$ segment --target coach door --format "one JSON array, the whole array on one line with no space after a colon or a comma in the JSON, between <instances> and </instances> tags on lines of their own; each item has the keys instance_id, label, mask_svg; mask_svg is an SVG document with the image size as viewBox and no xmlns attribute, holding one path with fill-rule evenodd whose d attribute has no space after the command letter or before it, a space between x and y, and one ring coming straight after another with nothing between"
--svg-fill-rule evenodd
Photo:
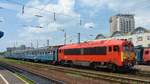
<instances>
[{"instance_id":1,"label":"coach door","mask_svg":"<svg viewBox=\"0 0 150 84\"><path fill-rule=\"evenodd\" d=\"M57 61L57 49L54 49L53 52L53 61Z\"/></svg>"}]
</instances>

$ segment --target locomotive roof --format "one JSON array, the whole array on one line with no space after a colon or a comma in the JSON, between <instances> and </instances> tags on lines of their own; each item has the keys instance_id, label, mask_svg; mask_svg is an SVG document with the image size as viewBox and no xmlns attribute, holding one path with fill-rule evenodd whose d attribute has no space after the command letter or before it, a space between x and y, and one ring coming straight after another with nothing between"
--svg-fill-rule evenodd
<instances>
[{"instance_id":1,"label":"locomotive roof","mask_svg":"<svg viewBox=\"0 0 150 84\"><path fill-rule=\"evenodd\" d=\"M150 47L146 47L145 50L150 50Z\"/></svg>"},{"instance_id":2,"label":"locomotive roof","mask_svg":"<svg viewBox=\"0 0 150 84\"><path fill-rule=\"evenodd\" d=\"M67 49L76 48L80 48L83 47L81 48L91 47L104 46L108 45L106 46L116 45L121 45L125 43L127 41L125 40L120 40L114 39L112 40L96 40L92 41L84 42L77 44L79 43L72 44L68 44L62 47L59 48L62 49Z\"/></svg>"}]
</instances>

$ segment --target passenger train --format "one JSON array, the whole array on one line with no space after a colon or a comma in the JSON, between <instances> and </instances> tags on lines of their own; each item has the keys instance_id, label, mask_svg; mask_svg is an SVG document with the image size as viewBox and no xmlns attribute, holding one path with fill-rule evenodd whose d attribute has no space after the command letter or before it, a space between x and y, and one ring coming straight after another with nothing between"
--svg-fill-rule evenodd
<instances>
[{"instance_id":1,"label":"passenger train","mask_svg":"<svg viewBox=\"0 0 150 84\"><path fill-rule=\"evenodd\" d=\"M136 56L137 64L150 64L150 47L144 47L138 46L136 47L135 48Z\"/></svg>"},{"instance_id":2,"label":"passenger train","mask_svg":"<svg viewBox=\"0 0 150 84\"><path fill-rule=\"evenodd\" d=\"M35 49L21 50L17 51L7 52L5 56L9 58L13 58L17 59L28 60L38 61L47 62L54 64L58 64L63 65L65 64L70 65L76 65L94 67L94 68L101 67L105 67L110 69L114 71L118 69L128 69L134 66L136 59L135 53L134 51L134 47L132 43L132 42L125 40L119 40L113 39L111 40L97 40L79 43L69 44L56 46L52 46L48 47Z\"/></svg>"}]
</instances>

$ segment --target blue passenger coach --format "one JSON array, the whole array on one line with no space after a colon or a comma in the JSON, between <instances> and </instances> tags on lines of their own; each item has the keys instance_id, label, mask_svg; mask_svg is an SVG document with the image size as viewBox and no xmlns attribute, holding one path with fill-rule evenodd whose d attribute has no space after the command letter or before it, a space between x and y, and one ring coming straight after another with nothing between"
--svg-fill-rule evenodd
<instances>
[{"instance_id":1,"label":"blue passenger coach","mask_svg":"<svg viewBox=\"0 0 150 84\"><path fill-rule=\"evenodd\" d=\"M136 58L136 62L139 64L143 63L143 52L144 48L142 47L137 46L136 48L135 46Z\"/></svg>"},{"instance_id":2,"label":"blue passenger coach","mask_svg":"<svg viewBox=\"0 0 150 84\"><path fill-rule=\"evenodd\" d=\"M18 50L13 51L9 52L7 52L5 56L9 58L19 59L26 60L36 61L45 62L53 62L53 63L57 62L58 58L58 53L57 55L58 47L56 46L51 46L49 47L44 47L33 49Z\"/></svg>"}]
</instances>

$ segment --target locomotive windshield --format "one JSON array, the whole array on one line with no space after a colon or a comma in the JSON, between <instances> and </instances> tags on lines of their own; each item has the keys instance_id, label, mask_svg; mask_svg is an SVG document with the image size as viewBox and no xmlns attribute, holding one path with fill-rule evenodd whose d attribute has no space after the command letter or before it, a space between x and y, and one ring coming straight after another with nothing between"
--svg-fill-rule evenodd
<instances>
[{"instance_id":1,"label":"locomotive windshield","mask_svg":"<svg viewBox=\"0 0 150 84\"><path fill-rule=\"evenodd\" d=\"M129 51L130 50L128 45L125 45L124 47L124 51Z\"/></svg>"},{"instance_id":2,"label":"locomotive windshield","mask_svg":"<svg viewBox=\"0 0 150 84\"><path fill-rule=\"evenodd\" d=\"M134 49L133 45L125 45L123 49L125 51L134 51Z\"/></svg>"},{"instance_id":3,"label":"locomotive windshield","mask_svg":"<svg viewBox=\"0 0 150 84\"><path fill-rule=\"evenodd\" d=\"M131 45L131 51L134 52L134 47L135 46Z\"/></svg>"}]
</instances>

